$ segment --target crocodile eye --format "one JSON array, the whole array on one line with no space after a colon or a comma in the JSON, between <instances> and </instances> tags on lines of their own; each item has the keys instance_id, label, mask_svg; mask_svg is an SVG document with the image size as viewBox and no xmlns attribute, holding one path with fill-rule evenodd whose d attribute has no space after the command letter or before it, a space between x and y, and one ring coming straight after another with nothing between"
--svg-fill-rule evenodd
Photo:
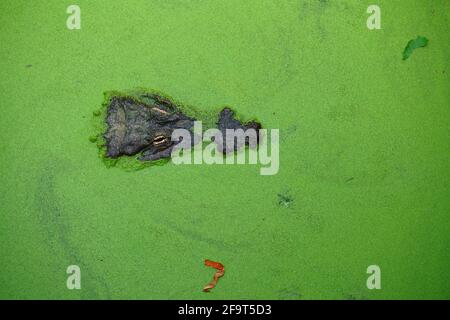
<instances>
[{"instance_id":1,"label":"crocodile eye","mask_svg":"<svg viewBox=\"0 0 450 320\"><path fill-rule=\"evenodd\" d=\"M153 141L153 145L158 146L165 144L168 140L165 136L161 135L159 135L155 137Z\"/></svg>"},{"instance_id":2,"label":"crocodile eye","mask_svg":"<svg viewBox=\"0 0 450 320\"><path fill-rule=\"evenodd\" d=\"M153 106L152 111L159 113L161 115L169 115L169 113L168 112L164 110L159 108L154 107Z\"/></svg>"}]
</instances>

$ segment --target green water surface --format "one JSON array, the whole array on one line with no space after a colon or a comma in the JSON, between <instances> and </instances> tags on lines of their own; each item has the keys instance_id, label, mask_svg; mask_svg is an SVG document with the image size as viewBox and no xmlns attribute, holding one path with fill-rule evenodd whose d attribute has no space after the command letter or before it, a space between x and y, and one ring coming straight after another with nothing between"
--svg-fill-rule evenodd
<instances>
[{"instance_id":1,"label":"green water surface","mask_svg":"<svg viewBox=\"0 0 450 320\"><path fill-rule=\"evenodd\" d=\"M57 0L1 0L0 5L0 299L54 299L363 299L450 298L450 152L449 33L450 2L445 0L376 1L381 9L381 30L368 30L366 8L375 1L334 0L128 0ZM277 175L260 176L259 165L163 165L132 171L104 166L95 144L88 141L92 133L92 112L100 108L104 91L133 89L139 86L161 90L181 102L207 110L229 105L247 118L257 117L266 128L280 128L280 169ZM200 291L211 280L214 270L203 265L206 258L224 263L226 274L209 294ZM81 7L81 30L66 29L66 8L73 3ZM77 264L81 269L81 290L66 289L66 267ZM378 265L381 269L382 290L367 290L367 266ZM426 47L417 49L403 62L402 53L408 41L420 35L430 39Z\"/></svg>"}]
</instances>

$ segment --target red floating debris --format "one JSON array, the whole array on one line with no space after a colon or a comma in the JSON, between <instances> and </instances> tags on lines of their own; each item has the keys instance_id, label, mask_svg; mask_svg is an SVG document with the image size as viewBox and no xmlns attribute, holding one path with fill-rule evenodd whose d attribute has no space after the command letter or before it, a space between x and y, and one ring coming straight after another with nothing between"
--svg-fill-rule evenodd
<instances>
[{"instance_id":1,"label":"red floating debris","mask_svg":"<svg viewBox=\"0 0 450 320\"><path fill-rule=\"evenodd\" d=\"M223 264L206 259L204 263L205 263L206 266L209 266L214 268L218 271L214 274L213 280L206 286L203 289L204 292L208 292L215 287L218 281L218 279L224 275L224 268Z\"/></svg>"}]
</instances>

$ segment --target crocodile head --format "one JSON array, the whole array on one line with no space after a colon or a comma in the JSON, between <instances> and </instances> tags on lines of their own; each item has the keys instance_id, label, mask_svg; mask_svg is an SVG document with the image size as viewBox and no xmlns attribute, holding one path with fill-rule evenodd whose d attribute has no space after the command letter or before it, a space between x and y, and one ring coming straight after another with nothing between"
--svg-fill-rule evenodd
<instances>
[{"instance_id":1,"label":"crocodile head","mask_svg":"<svg viewBox=\"0 0 450 320\"><path fill-rule=\"evenodd\" d=\"M190 130L193 125L194 119L188 117L179 111L176 106L167 101L157 96L152 96L153 103L149 104L125 97L112 97L107 108L107 118L106 116L107 129L104 135L106 142L106 157L115 158L125 155L133 155L141 153L140 160L156 160L169 157L172 149L178 142L171 140L172 132L176 129L185 129Z\"/></svg>"}]
</instances>

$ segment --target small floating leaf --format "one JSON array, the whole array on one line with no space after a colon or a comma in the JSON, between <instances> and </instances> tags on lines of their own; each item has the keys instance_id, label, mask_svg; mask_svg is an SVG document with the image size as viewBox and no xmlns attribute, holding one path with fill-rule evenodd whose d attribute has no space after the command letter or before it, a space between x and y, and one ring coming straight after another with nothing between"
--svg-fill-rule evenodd
<instances>
[{"instance_id":1,"label":"small floating leaf","mask_svg":"<svg viewBox=\"0 0 450 320\"><path fill-rule=\"evenodd\" d=\"M428 42L428 40L426 37L418 36L417 38L409 41L405 48L403 52L403 60L405 60L409 58L409 57L415 49L426 46Z\"/></svg>"},{"instance_id":2,"label":"small floating leaf","mask_svg":"<svg viewBox=\"0 0 450 320\"><path fill-rule=\"evenodd\" d=\"M290 207L292 203L295 200L288 194L280 194L279 192L278 197L278 205L286 208Z\"/></svg>"}]
</instances>

